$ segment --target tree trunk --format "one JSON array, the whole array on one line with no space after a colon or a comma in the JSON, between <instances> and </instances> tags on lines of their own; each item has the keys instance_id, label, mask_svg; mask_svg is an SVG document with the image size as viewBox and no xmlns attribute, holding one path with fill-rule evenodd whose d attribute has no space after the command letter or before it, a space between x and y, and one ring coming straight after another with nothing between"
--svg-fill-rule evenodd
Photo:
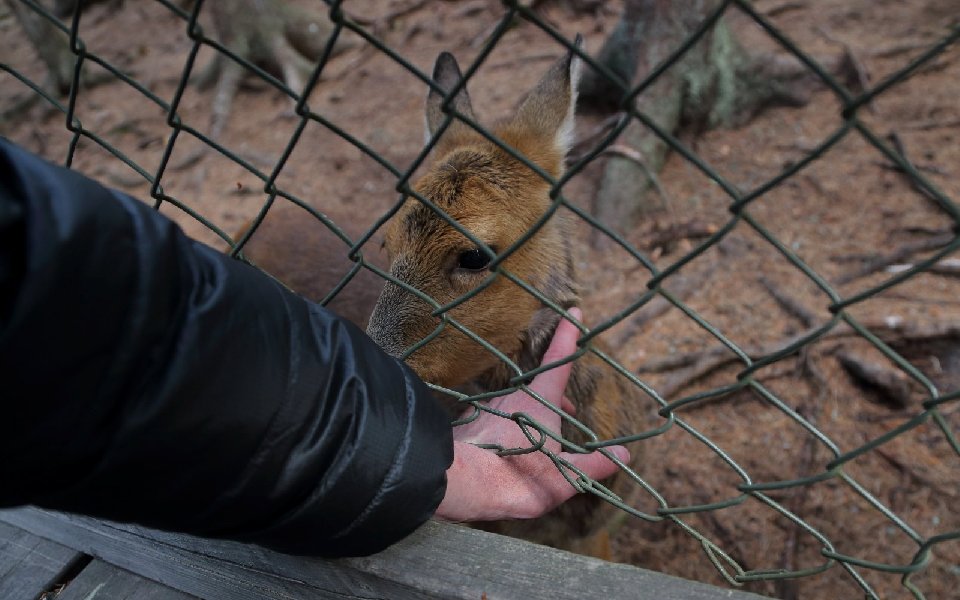
<instances>
[{"instance_id":1,"label":"tree trunk","mask_svg":"<svg viewBox=\"0 0 960 600\"><path fill-rule=\"evenodd\" d=\"M636 108L668 133L674 134L686 126L699 130L743 124L764 108L775 104L798 106L808 101L810 90L817 85L817 79L792 57L752 56L743 49L721 17L685 56L665 72L635 100ZM596 58L625 81L635 85L692 35L719 5L717 0L626 0L623 14ZM639 121L634 120L625 130L618 142L639 153L634 157L613 156L608 161L596 199L596 215L603 223L621 230L629 229L646 215L666 208L665 197L648 193L656 173L663 167L669 152L668 145ZM625 91L588 68L581 86L580 95L584 109L609 112L618 108ZM826 61L835 69L841 61Z\"/></svg>"}]
</instances>

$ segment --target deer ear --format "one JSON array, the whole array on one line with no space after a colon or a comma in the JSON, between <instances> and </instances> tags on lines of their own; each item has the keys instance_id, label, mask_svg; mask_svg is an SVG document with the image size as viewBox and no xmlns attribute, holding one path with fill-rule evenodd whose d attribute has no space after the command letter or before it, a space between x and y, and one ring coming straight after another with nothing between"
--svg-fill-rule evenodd
<instances>
[{"instance_id":1,"label":"deer ear","mask_svg":"<svg viewBox=\"0 0 960 600\"><path fill-rule=\"evenodd\" d=\"M574 141L574 115L582 61L578 55L571 50L568 55L556 62L546 73L521 104L513 123L522 130L541 139L552 141L561 154L566 155ZM574 44L577 49L582 48L582 36L577 34Z\"/></svg>"},{"instance_id":2,"label":"deer ear","mask_svg":"<svg viewBox=\"0 0 960 600\"><path fill-rule=\"evenodd\" d=\"M443 95L431 86L426 103L426 140L430 141L446 117L441 108L445 98L463 78L457 62L453 55L448 52L443 52L437 57L432 77L433 81L443 90ZM451 106L456 112L475 120L471 103L464 85L451 102ZM462 122L455 119L449 127L463 126Z\"/></svg>"}]
</instances>

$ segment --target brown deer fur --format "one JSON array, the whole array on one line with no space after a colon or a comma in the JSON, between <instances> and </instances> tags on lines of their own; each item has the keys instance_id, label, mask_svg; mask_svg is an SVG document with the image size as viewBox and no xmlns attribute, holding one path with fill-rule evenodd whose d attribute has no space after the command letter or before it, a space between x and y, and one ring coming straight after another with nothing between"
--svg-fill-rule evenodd
<instances>
[{"instance_id":1,"label":"brown deer fur","mask_svg":"<svg viewBox=\"0 0 960 600\"><path fill-rule=\"evenodd\" d=\"M297 293L313 301L320 301L337 286L355 264L347 258L349 247L325 225L300 207L279 199L269 210L263 221L243 248L244 255L260 268L275 277ZM347 319L364 329L376 303L382 283L382 279L366 269L362 269L326 306L334 312ZM343 230L351 240L358 240L365 230L347 211L326 211L326 215ZM364 259L386 270L385 258L373 242L365 244ZM243 232L250 228L248 223Z\"/></svg>"},{"instance_id":2,"label":"brown deer fur","mask_svg":"<svg viewBox=\"0 0 960 600\"><path fill-rule=\"evenodd\" d=\"M441 134L435 149L436 162L414 188L496 252L504 250L525 233L550 207L549 185L543 178L462 122L454 119ZM476 250L476 245L415 198L410 198L387 225L385 241L393 277L426 293L443 306L473 289L491 275L487 268L464 268L464 254ZM499 275L493 283L474 297L449 310L449 315L500 350L524 370L538 367L560 317L518 285ZM492 128L494 135L558 179L571 139L579 62L570 55L554 65L522 103L515 116ZM576 416L603 440L641 431L639 390L600 360L589 353L575 363L567 394L577 409ZM406 360L423 379L450 388L468 385L486 390L505 389L514 373L490 352L447 323L437 337L409 356ZM558 213L533 237L502 262L502 266L558 305L568 309L579 302L566 223ZM617 510L593 495L580 495L542 519L495 524L493 529L551 545L608 557L603 532ZM387 351L399 357L408 347L433 332L441 322L430 305L395 284L385 284L367 331ZM433 80L449 94L462 76L453 57L444 52L437 60ZM444 97L432 89L426 104L428 136L437 136L445 118L441 107ZM473 120L469 98L464 88L449 103L456 112ZM634 485L623 473L605 483L623 498ZM565 422L561 434L574 442L586 441L583 434ZM639 461L639 450L633 447L634 465Z\"/></svg>"}]
</instances>

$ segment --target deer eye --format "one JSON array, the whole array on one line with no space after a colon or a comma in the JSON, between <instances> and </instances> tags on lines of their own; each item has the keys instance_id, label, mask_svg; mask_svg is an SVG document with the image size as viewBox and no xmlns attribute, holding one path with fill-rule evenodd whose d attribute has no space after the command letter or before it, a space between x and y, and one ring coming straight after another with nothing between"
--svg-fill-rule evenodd
<instances>
[{"instance_id":1,"label":"deer eye","mask_svg":"<svg viewBox=\"0 0 960 600\"><path fill-rule=\"evenodd\" d=\"M490 261L490 258L478 248L466 251L460 254L458 258L458 267L465 270L478 271L486 268Z\"/></svg>"}]
</instances>

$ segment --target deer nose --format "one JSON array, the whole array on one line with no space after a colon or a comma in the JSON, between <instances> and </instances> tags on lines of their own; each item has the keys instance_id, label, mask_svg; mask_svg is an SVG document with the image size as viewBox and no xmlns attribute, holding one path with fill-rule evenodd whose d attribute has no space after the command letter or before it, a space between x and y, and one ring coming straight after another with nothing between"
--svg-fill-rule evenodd
<instances>
[{"instance_id":1,"label":"deer nose","mask_svg":"<svg viewBox=\"0 0 960 600\"><path fill-rule=\"evenodd\" d=\"M392 356L400 357L405 349L404 337L402 329L402 315L405 302L401 296L410 296L402 288L391 283L387 283L376 304L367 328L367 334L385 351Z\"/></svg>"},{"instance_id":2,"label":"deer nose","mask_svg":"<svg viewBox=\"0 0 960 600\"><path fill-rule=\"evenodd\" d=\"M408 330L417 320L417 312L422 312L417 305L423 305L422 309L428 306L402 287L388 280L385 284L368 323L367 334L385 351L392 356L400 357L410 343ZM408 284L410 271L408 264L397 260L391 268L391 275L397 280Z\"/></svg>"}]
</instances>

